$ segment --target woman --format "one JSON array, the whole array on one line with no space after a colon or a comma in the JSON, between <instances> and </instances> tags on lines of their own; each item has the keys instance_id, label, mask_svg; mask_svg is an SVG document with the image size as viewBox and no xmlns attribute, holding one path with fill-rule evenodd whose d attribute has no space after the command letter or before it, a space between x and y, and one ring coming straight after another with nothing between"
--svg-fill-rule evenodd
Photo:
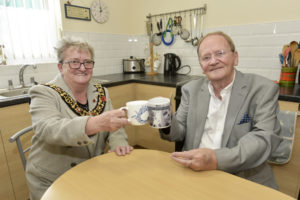
<instances>
[{"instance_id":1,"label":"woman","mask_svg":"<svg viewBox=\"0 0 300 200\"><path fill-rule=\"evenodd\" d=\"M62 174L77 164L98 155L103 154L107 141L109 141L110 151L114 151L118 155L123 155L128 154L134 149L128 145L126 133L122 127L130 123L125 117L124 111L118 110L113 110L107 90L99 84L93 84L90 82L92 78L94 63L94 52L92 47L86 42L82 40L68 37L61 40L56 49L59 62L58 67L60 73L51 81L44 85L33 86L29 93L31 97L30 111L35 134L32 139L32 147L28 159L26 169L26 175L31 197L31 200L40 199L48 187Z\"/></svg>"}]
</instances>

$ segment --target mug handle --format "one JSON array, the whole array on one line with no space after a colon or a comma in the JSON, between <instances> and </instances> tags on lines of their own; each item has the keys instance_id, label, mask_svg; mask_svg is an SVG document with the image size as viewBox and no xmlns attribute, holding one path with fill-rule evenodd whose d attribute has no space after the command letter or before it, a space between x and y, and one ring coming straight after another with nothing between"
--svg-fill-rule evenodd
<instances>
[{"instance_id":1,"label":"mug handle","mask_svg":"<svg viewBox=\"0 0 300 200\"><path fill-rule=\"evenodd\" d=\"M128 107L124 106L124 107L119 108L119 110L124 110L128 111Z\"/></svg>"},{"instance_id":2,"label":"mug handle","mask_svg":"<svg viewBox=\"0 0 300 200\"><path fill-rule=\"evenodd\" d=\"M126 111L128 111L128 107L124 106L124 107L119 108L119 110ZM132 121L130 119L126 119L130 122Z\"/></svg>"}]
</instances>

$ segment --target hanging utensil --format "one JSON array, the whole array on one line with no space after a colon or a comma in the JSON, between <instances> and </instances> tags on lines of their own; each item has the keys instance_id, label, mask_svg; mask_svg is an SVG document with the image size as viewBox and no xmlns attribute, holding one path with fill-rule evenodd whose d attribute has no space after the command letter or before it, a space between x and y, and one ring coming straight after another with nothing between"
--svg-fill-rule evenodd
<instances>
[{"instance_id":1,"label":"hanging utensil","mask_svg":"<svg viewBox=\"0 0 300 200\"><path fill-rule=\"evenodd\" d=\"M177 26L181 26L182 17L180 16L175 16L176 27Z\"/></svg>"},{"instance_id":2,"label":"hanging utensil","mask_svg":"<svg viewBox=\"0 0 300 200\"><path fill-rule=\"evenodd\" d=\"M200 13L200 35L199 39L201 39L203 36L203 29L204 23L203 25L204 19L204 15L202 14L202 10Z\"/></svg>"},{"instance_id":3,"label":"hanging utensil","mask_svg":"<svg viewBox=\"0 0 300 200\"><path fill-rule=\"evenodd\" d=\"M194 38L192 40L192 44L193 46L197 46L198 44L198 40L199 42L197 35L197 26L198 28L197 24L198 26L197 20L198 22L197 17L197 13L195 10L194 15L194 17L193 22L195 34Z\"/></svg>"},{"instance_id":4,"label":"hanging utensil","mask_svg":"<svg viewBox=\"0 0 300 200\"><path fill-rule=\"evenodd\" d=\"M152 32L152 24L151 20L147 20L149 21L146 21L146 27L147 35L150 36L151 36Z\"/></svg>"},{"instance_id":5,"label":"hanging utensil","mask_svg":"<svg viewBox=\"0 0 300 200\"><path fill-rule=\"evenodd\" d=\"M183 28L181 28L180 35L181 39L186 40L189 38L190 34L190 33L187 29ZM187 22L186 12L184 17L185 21L184 19L185 23L185 27L187 25L186 21Z\"/></svg>"},{"instance_id":6,"label":"hanging utensil","mask_svg":"<svg viewBox=\"0 0 300 200\"><path fill-rule=\"evenodd\" d=\"M174 23L176 30L175 32L174 30L174 34L180 34L182 25L182 17L180 15L178 16L175 15L174 18Z\"/></svg>"},{"instance_id":7,"label":"hanging utensil","mask_svg":"<svg viewBox=\"0 0 300 200\"><path fill-rule=\"evenodd\" d=\"M153 34L151 39L152 43L156 46L159 46L161 43L161 34L160 29L159 22L156 21L156 17L155 20L155 21L157 25L157 29L158 33Z\"/></svg>"},{"instance_id":8,"label":"hanging utensil","mask_svg":"<svg viewBox=\"0 0 300 200\"><path fill-rule=\"evenodd\" d=\"M189 38L186 40L184 41L188 42L192 42L193 36L192 30L193 32L192 27L192 15L190 11L190 38Z\"/></svg>"},{"instance_id":9,"label":"hanging utensil","mask_svg":"<svg viewBox=\"0 0 300 200\"><path fill-rule=\"evenodd\" d=\"M167 23L165 31L162 34L162 41L166 46L170 46L174 41L174 36L172 28L173 30L173 22L172 18L169 18L168 22Z\"/></svg>"}]
</instances>

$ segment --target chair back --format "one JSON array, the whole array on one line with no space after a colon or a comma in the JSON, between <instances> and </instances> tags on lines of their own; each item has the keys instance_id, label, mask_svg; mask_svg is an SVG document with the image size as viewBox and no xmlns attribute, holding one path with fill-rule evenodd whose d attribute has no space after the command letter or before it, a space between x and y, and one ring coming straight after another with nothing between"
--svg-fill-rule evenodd
<instances>
[{"instance_id":1,"label":"chair back","mask_svg":"<svg viewBox=\"0 0 300 200\"><path fill-rule=\"evenodd\" d=\"M277 115L282 127L282 131L286 130L285 132L293 131L294 133L293 137L288 137L284 134L285 141L282 143L290 143L291 147L290 155L286 156L288 162L283 162L282 164L276 163L271 163L276 180L280 191L293 197L299 200L300 178L300 118L298 115L298 111L299 103L280 101L279 102L281 112L285 115ZM287 118L291 111L296 115L296 119L293 124L291 123L285 123L287 122ZM283 112L285 111L290 111L288 112ZM292 141L289 140L292 138Z\"/></svg>"},{"instance_id":2,"label":"chair back","mask_svg":"<svg viewBox=\"0 0 300 200\"><path fill-rule=\"evenodd\" d=\"M21 143L20 137L27 133L31 132L34 129L32 128L34 127L31 126L27 127L19 131L9 138L9 142L14 143L12 142L16 142L18 150L23 166L23 167L25 171L26 165L26 160L25 153L30 150L31 147L29 147L25 149L23 149L23 147Z\"/></svg>"}]
</instances>

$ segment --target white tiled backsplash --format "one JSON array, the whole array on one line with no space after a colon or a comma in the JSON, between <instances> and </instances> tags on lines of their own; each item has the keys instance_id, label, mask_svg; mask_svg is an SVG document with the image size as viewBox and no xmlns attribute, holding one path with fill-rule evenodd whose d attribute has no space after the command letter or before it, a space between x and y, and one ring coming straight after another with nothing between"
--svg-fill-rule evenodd
<instances>
[{"instance_id":1,"label":"white tiled backsplash","mask_svg":"<svg viewBox=\"0 0 300 200\"><path fill-rule=\"evenodd\" d=\"M235 43L239 56L239 64L236 68L243 72L259 74L273 80L279 80L281 64L279 58L283 45L288 44L291 40L300 41L300 20L296 21L289 21L258 24L254 24L206 29L204 33L220 30L230 35ZM94 70L94 75L101 75L117 73L122 73L122 59L132 56L139 58L145 58L149 52L149 37L144 35L126 35L108 34L94 33L72 32L64 32L64 35L71 35L83 37L91 43L95 50L95 60L96 64ZM175 41L172 46L166 46L162 44L159 46L154 46L154 52L157 52L161 57L161 65L157 72L163 73L163 55L170 52L178 55L181 59L182 65L188 65L192 68L190 75L202 75L202 71L199 65L197 56L196 47L192 46L191 43L187 43L178 36L176 36ZM58 71L57 67L55 63L49 63L47 64L38 64L38 68L34 70L31 68L26 69L24 76L25 84L29 83L30 77L34 77L37 82L44 83L52 79ZM20 66L0 66L0 88L7 88L9 79L13 80L14 86L19 85L18 73ZM149 72L149 67L145 69Z\"/></svg>"}]
</instances>

